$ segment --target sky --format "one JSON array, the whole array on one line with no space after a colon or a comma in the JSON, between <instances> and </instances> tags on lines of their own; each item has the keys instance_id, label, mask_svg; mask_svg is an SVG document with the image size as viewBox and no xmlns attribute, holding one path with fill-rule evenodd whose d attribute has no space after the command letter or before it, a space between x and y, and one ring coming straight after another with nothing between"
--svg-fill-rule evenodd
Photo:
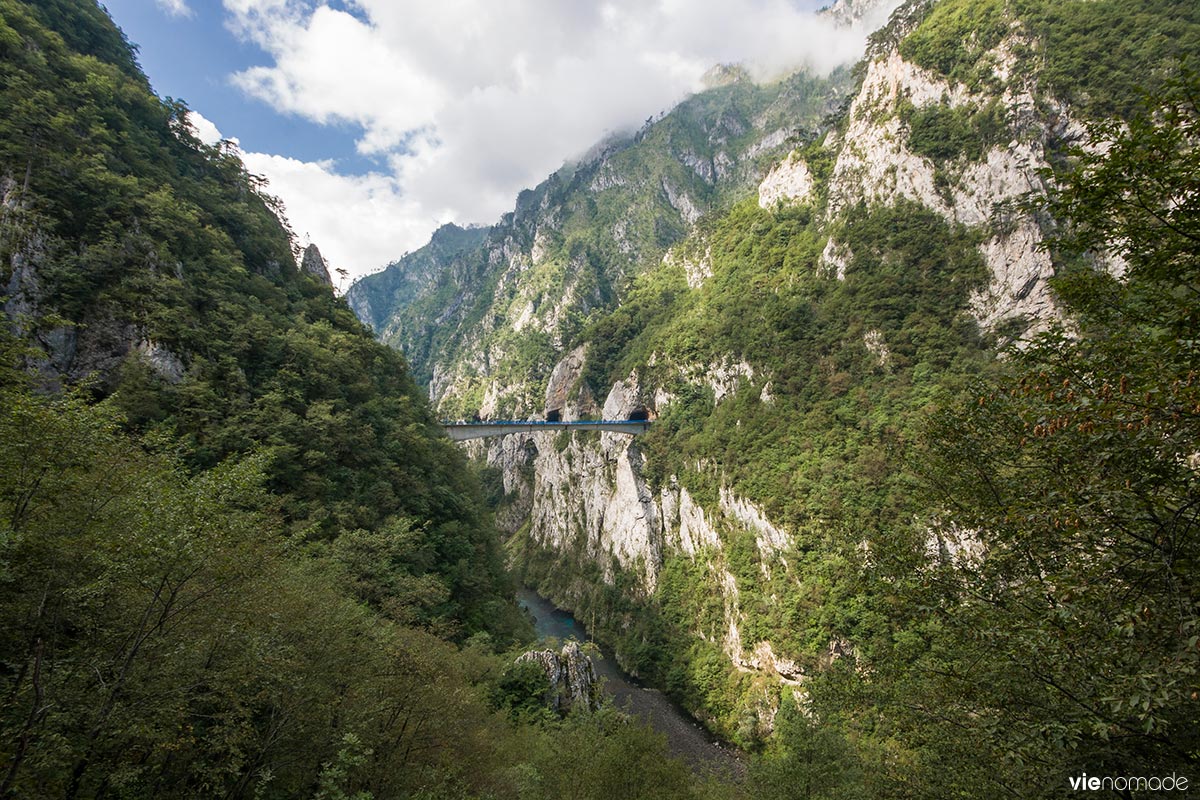
<instances>
[{"instance_id":1,"label":"sky","mask_svg":"<svg viewBox=\"0 0 1200 800\"><path fill-rule=\"evenodd\" d=\"M532 186L606 136L632 130L702 87L702 76L717 63L743 63L764 81L803 66L823 72L860 56L864 32L839 28L814 12L819 0L203 0L101 0L139 51L139 61L158 94L187 102L200 138L236 140L249 170L268 179L268 191L280 198L301 244L317 243L332 268L346 271L340 288L423 245L441 223L491 225L513 207L518 191Z\"/></svg>"}]
</instances>

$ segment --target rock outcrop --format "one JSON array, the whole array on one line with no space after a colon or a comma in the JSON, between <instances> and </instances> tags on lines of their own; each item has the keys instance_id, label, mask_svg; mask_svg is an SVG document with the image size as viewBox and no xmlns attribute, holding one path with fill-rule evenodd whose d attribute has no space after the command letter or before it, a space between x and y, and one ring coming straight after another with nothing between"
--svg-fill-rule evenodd
<instances>
[{"instance_id":1,"label":"rock outcrop","mask_svg":"<svg viewBox=\"0 0 1200 800\"><path fill-rule=\"evenodd\" d=\"M830 220L859 203L892 205L902 200L917 202L951 222L965 224L981 231L980 250L992 279L972 297L971 309L983 329L993 330L1009 319L1021 319L1036 331L1056 313L1048 282L1054 271L1037 221L1029 212L1020 210L1020 201L1030 193L1044 191L1043 172L1048 166L1047 151L1053 141L1075 136L1066 110L1055 106L1052 100L1035 100L1031 87L1014 78L1013 62L1020 43L1008 39L988 55L1002 91L976 93L906 61L895 48L878 55L867 66L861 87L850 108L846 126L838 138L839 148L829 187ZM977 161L963 156L939 164L916 152L901 108L976 110L995 102L1003 109L1010 137L988 148ZM842 276L849 260L831 237L822 260L827 273Z\"/></svg>"},{"instance_id":2,"label":"rock outcrop","mask_svg":"<svg viewBox=\"0 0 1200 800\"><path fill-rule=\"evenodd\" d=\"M591 406L591 397L585 386L580 386L580 380L586 354L586 345L580 345L565 356L555 367L551 374L547 385L545 407L547 414L557 412L562 419L578 419L582 407Z\"/></svg>"},{"instance_id":3,"label":"rock outcrop","mask_svg":"<svg viewBox=\"0 0 1200 800\"><path fill-rule=\"evenodd\" d=\"M27 366L47 390L91 378L107 381L126 359L132 356L141 358L159 377L170 383L178 383L184 376L186 368L183 358L162 343L149 339L140 326L118 319L115 309L94 310L81 324L47 324L46 293L41 275L53 261L44 237L37 227L22 218L26 210L16 197L15 184L2 180L0 187L4 200L0 207L0 220L23 232L20 243L0 270L0 310L12 333L26 337L40 347L41 355L27 357Z\"/></svg>"},{"instance_id":4,"label":"rock outcrop","mask_svg":"<svg viewBox=\"0 0 1200 800\"><path fill-rule=\"evenodd\" d=\"M326 285L332 286L333 282L329 273L327 262L320 252L316 244L309 244L303 253L301 263L301 271L305 274L312 276Z\"/></svg>"},{"instance_id":5,"label":"rock outcrop","mask_svg":"<svg viewBox=\"0 0 1200 800\"><path fill-rule=\"evenodd\" d=\"M812 174L799 154L794 151L788 157L775 166L761 182L758 189L759 205L765 209L769 209L780 203L798 203L809 199L814 187Z\"/></svg>"},{"instance_id":6,"label":"rock outcrop","mask_svg":"<svg viewBox=\"0 0 1200 800\"><path fill-rule=\"evenodd\" d=\"M577 642L571 641L565 644L559 654L550 649L529 651L516 658L517 663L530 662L538 664L545 672L548 684L544 701L554 711L564 714L574 711L593 711L600 707L601 691L594 665L590 657L584 653Z\"/></svg>"},{"instance_id":7,"label":"rock outcrop","mask_svg":"<svg viewBox=\"0 0 1200 800\"><path fill-rule=\"evenodd\" d=\"M527 525L522 534L545 552L559 554L565 572L580 570L584 561L599 568L602 581L614 586L619 572L635 579L633 591L643 598L655 594L666 558L684 557L702 566L710 590L721 599L723 614L719 627L695 630L696 634L719 645L735 668L790 677L799 673L785 657L763 659L755 655L764 646L762 642L743 643L740 632L746 621L736 577L728 570L724 543L730 535L753 535L765 579L776 572L791 580L786 554L792 545L791 536L753 503L726 487L719 490L717 507L706 511L675 475L658 491L652 490L644 476L646 460L635 438L620 434L576 435L564 439L552 432L508 436L479 446L478 454L503 472L505 489L515 502L498 517L513 530ZM615 384L605 404L605 416L617 416L642 403L639 388L632 379ZM569 588L553 598L565 608L579 608L583 598Z\"/></svg>"}]
</instances>

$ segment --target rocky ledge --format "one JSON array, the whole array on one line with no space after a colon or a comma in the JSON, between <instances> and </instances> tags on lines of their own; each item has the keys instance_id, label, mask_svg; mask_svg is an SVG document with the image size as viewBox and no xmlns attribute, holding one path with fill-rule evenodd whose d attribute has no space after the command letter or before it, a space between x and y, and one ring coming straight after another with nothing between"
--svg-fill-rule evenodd
<instances>
[{"instance_id":1,"label":"rocky ledge","mask_svg":"<svg viewBox=\"0 0 1200 800\"><path fill-rule=\"evenodd\" d=\"M577 642L571 641L564 645L560 654L548 649L529 651L518 657L517 663L531 661L541 666L549 683L545 697L548 706L554 710L564 714L576 709L591 711L599 707L601 694L595 668L589 656L584 653Z\"/></svg>"}]
</instances>

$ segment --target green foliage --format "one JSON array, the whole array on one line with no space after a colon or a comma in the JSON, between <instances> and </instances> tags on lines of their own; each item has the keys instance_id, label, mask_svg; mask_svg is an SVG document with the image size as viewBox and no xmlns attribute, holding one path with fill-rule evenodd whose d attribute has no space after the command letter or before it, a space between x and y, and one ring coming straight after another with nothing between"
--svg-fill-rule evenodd
<instances>
[{"instance_id":1,"label":"green foliage","mask_svg":"<svg viewBox=\"0 0 1200 800\"><path fill-rule=\"evenodd\" d=\"M538 720L551 720L552 714L547 703L548 683L546 674L538 663L531 661L515 662L506 665L492 693L491 700L493 707L510 713L515 719Z\"/></svg>"},{"instance_id":2,"label":"green foliage","mask_svg":"<svg viewBox=\"0 0 1200 800\"><path fill-rule=\"evenodd\" d=\"M1045 57L1044 78L1055 94L1093 118L1130 117L1137 113L1143 92L1158 92L1179 61L1193 58L1200 49L1200 7L1175 0L1144 0L1133 7L1113 0L1102 2L1054 2L1023 0L1017 5L1030 30L1041 42L1039 53Z\"/></svg>"},{"instance_id":3,"label":"green foliage","mask_svg":"<svg viewBox=\"0 0 1200 800\"><path fill-rule=\"evenodd\" d=\"M335 761L325 764L318 777L318 788L313 796L313 800L372 800L373 795L366 791L356 791L351 794L347 793L346 787L351 771L365 764L373 753L370 749L364 749L355 734L346 734L342 739L343 748L339 750Z\"/></svg>"},{"instance_id":4,"label":"green foliage","mask_svg":"<svg viewBox=\"0 0 1200 800\"><path fill-rule=\"evenodd\" d=\"M990 79L989 63L983 56L998 45L1011 28L1007 0L951 0L946 2L933 3L919 26L899 42L900 53L904 58L977 90Z\"/></svg>"},{"instance_id":5,"label":"green foliage","mask_svg":"<svg viewBox=\"0 0 1200 800\"><path fill-rule=\"evenodd\" d=\"M589 343L582 378L594 397L603 397L614 382L628 376L630 364L644 363L648 343L643 341L641 347L633 348L635 340L655 323L665 322L686 296L686 282L681 269L663 269L647 275L634 283L624 302L613 311L599 314L584 333L585 340Z\"/></svg>"},{"instance_id":6,"label":"green foliage","mask_svg":"<svg viewBox=\"0 0 1200 800\"><path fill-rule=\"evenodd\" d=\"M807 166L813 179L815 196L814 207L823 208L827 197L829 183L836 160L836 152L825 145L825 135L810 142L799 150L799 156Z\"/></svg>"},{"instance_id":7,"label":"green foliage","mask_svg":"<svg viewBox=\"0 0 1200 800\"><path fill-rule=\"evenodd\" d=\"M1005 122L1004 106L998 99L981 108L962 106L953 108L942 105L934 105L917 108L907 101L900 104L900 118L909 128L909 147L915 153L937 162L963 157L970 161L980 161L991 147L1008 142L1009 134Z\"/></svg>"},{"instance_id":8,"label":"green foliage","mask_svg":"<svg viewBox=\"0 0 1200 800\"><path fill-rule=\"evenodd\" d=\"M274 777L266 797L293 796L314 777L308 768L332 752L322 731L355 730L382 743L388 714L373 701L374 692L401 692L409 681L438 681L437 652L451 649L433 639L370 619L339 593L320 564L286 559L270 499L262 488L262 459L226 464L194 476L170 458L148 455L119 431L120 419L109 405L91 408L76 398L48 401L8 392L3 400L0 500L0 530L5 531L0 590L4 661L0 674L6 701L0 720L0 744L6 765L3 790L16 796L90 796L115 791L124 796L182 796L190 785L243 795L268 771ZM379 667L399 658L412 673L398 682ZM433 693L407 695L408 713L424 713Z\"/></svg>"},{"instance_id":9,"label":"green foliage","mask_svg":"<svg viewBox=\"0 0 1200 800\"><path fill-rule=\"evenodd\" d=\"M665 384L672 391L679 377L668 377L675 364L715 362L730 355L747 360L772 385L773 404L760 401L762 383L752 384L712 408L712 399L680 392L645 439L649 462L680 475L697 461L718 460L725 474L758 497L775 498L771 518L797 524L814 517L830 518L829 502L840 495L829 482L862 485L853 474L830 469L827 459L858 461L877 448L897 423L888 413L921 408L937 375L951 369L969 373L986 360L972 322L963 311L968 293L985 277L972 232L950 228L931 213L911 204L889 209L853 209L837 236L855 255L842 281L814 275L820 246L803 208L773 216L749 203L739 207L710 234L714 276L699 292L688 294L633 346L631 361L646 363L649 352L658 351ZM885 364L863 344L869 331L878 331L889 352ZM810 496L821 509L802 510ZM813 482L803 490L806 472Z\"/></svg>"},{"instance_id":10,"label":"green foliage","mask_svg":"<svg viewBox=\"0 0 1200 800\"><path fill-rule=\"evenodd\" d=\"M279 218L279 203L262 192L262 180L248 174L232 147L205 147L187 129L185 105L153 96L121 34L92 2L60 0L51 6L4 0L0 5L0 101L8 111L0 121L0 179L13 181L0 235L0 279L18 256L36 275L33 318L19 324L46 342L52 330L66 328L77 352L114 351L112 361L90 362L62 355L47 359L69 380L85 379L87 370L100 368L95 392L112 398L131 428L173 440L189 469L203 470L250 452L262 453L267 486L278 499L292 537L322 545L343 535L362 545L364 537L396 537L411 553L385 580L407 584L361 588L366 601L447 634L488 628L505 638L520 625L480 491L460 452L443 437L401 357L377 343L328 288L296 271L290 233ZM183 375L165 375L135 349L116 361L140 340L177 357Z\"/></svg>"},{"instance_id":11,"label":"green foliage","mask_svg":"<svg viewBox=\"0 0 1200 800\"><path fill-rule=\"evenodd\" d=\"M1200 51L1200 10L1194 4L1168 0L1148 0L1133 5L1112 0L947 0L933 4L918 28L900 42L900 53L907 59L977 90L994 83L993 60L985 56L1010 34L1032 42L1036 57L1026 61L1038 65L1037 79L1052 94L1093 119L1128 115L1134 111L1140 91L1157 89L1174 63Z\"/></svg>"},{"instance_id":12,"label":"green foliage","mask_svg":"<svg viewBox=\"0 0 1200 800\"><path fill-rule=\"evenodd\" d=\"M803 715L792 698L784 697L777 718L776 746L752 763L749 782L753 796L777 798L781 800L833 800L837 798L859 798L867 796L862 765L858 761L852 744L846 740L843 730L831 720L816 721Z\"/></svg>"},{"instance_id":13,"label":"green foliage","mask_svg":"<svg viewBox=\"0 0 1200 800\"><path fill-rule=\"evenodd\" d=\"M152 454L126 433L112 404L91 405L78 396L43 399L20 389L5 389L0 399L0 745L0 792L13 797L115 797L352 798L415 796L561 797L565 785L586 778L590 796L695 797L686 768L666 757L661 740L613 713L556 723L536 712L546 680L536 664L502 671L502 658L474 646L464 650L361 604L369 589L387 585L388 559L405 549L364 533L337 542L336 559L314 559L291 551L280 535L284 525L264 484L263 458L226 463L194 475L172 457ZM490 712L495 704L516 714L519 724ZM394 593L375 606L404 600ZM531 780L548 793L531 794Z\"/></svg>"},{"instance_id":14,"label":"green foliage","mask_svg":"<svg viewBox=\"0 0 1200 800\"><path fill-rule=\"evenodd\" d=\"M647 727L634 723L609 708L590 715L572 715L554 727L546 747L518 766L522 798L553 800L568 797L584 800L608 800L612 798L655 800L662 798L695 798L699 796L693 779L684 763L663 756L664 739Z\"/></svg>"},{"instance_id":15,"label":"green foliage","mask_svg":"<svg viewBox=\"0 0 1200 800\"><path fill-rule=\"evenodd\" d=\"M884 549L877 600L896 620L867 647L875 674L856 703L863 714L851 728L906 743L907 770L896 775L914 794L988 797L1018 787L1025 797L1059 796L1071 774L1164 775L1195 765L1200 746L1194 722L1200 712L1200 599L1195 579L1200 550L1195 442L1200 438L1200 366L1194 341L1200 273L1194 193L1200 144L1199 81L1188 74L1168 81L1155 103L1120 128L1093 131L1114 138L1106 153L1074 152L1074 165L1060 176L1051 208L1065 224L1056 244L1075 266L1055 282L1073 329L1053 328L1007 359L1000 374L977 384L931 418L913 458L922 479L920 497L934 511ZM1105 254L1120 256L1127 266L1120 280L1102 268ZM929 563L927 538L941 536L940 555ZM944 764L964 765L950 774Z\"/></svg>"}]
</instances>

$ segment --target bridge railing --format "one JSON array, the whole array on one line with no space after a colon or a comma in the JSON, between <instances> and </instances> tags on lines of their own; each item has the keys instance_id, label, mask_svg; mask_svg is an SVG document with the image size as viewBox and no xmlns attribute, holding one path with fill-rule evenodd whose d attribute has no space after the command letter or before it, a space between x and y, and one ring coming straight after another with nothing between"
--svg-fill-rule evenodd
<instances>
[{"instance_id":1,"label":"bridge railing","mask_svg":"<svg viewBox=\"0 0 1200 800\"><path fill-rule=\"evenodd\" d=\"M650 423L649 419L610 419L554 421L544 420L440 420L441 426L480 425L500 426L505 425L535 425L551 427L578 426L584 425Z\"/></svg>"},{"instance_id":2,"label":"bridge railing","mask_svg":"<svg viewBox=\"0 0 1200 800\"><path fill-rule=\"evenodd\" d=\"M548 430L595 430L632 435L637 435L645 432L651 424L649 420L624 419L622 420L588 420L566 421L524 420L498 420L453 422L443 421L442 425L451 439L459 441L469 439L505 435L511 433L527 433Z\"/></svg>"}]
</instances>

